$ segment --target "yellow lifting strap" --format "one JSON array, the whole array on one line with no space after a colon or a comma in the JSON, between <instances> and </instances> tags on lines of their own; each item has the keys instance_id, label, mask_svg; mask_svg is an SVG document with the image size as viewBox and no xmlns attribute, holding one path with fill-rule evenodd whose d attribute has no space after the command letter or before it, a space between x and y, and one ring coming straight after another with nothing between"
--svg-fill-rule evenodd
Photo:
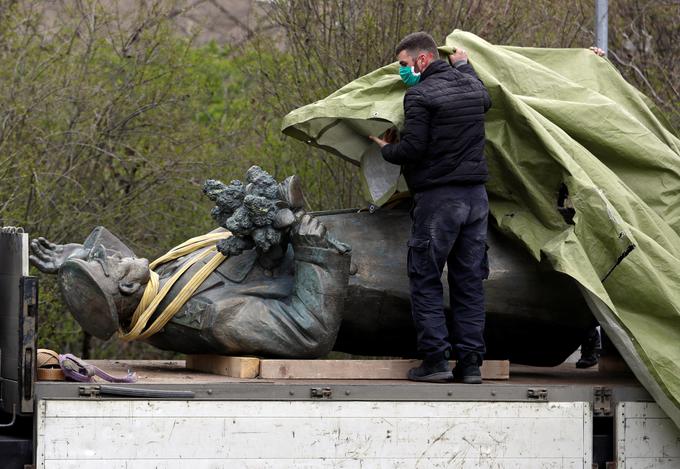
<instances>
[{"instance_id":1,"label":"yellow lifting strap","mask_svg":"<svg viewBox=\"0 0 680 469\"><path fill-rule=\"evenodd\" d=\"M210 233L190 239L172 249L150 264L150 279L146 287L141 300L132 317L128 331L119 330L119 338L124 341L129 341L145 339L160 331L181 308L196 290L205 280L227 257L217 251L216 244L221 240L232 236L229 231ZM162 312L150 326L146 326L159 305L173 286L186 271L197 262L209 257L213 256L201 269L197 271L174 299ZM194 256L182 265L163 286L160 290L160 277L153 269L163 264L187 255L206 247L210 247L203 252Z\"/></svg>"}]
</instances>

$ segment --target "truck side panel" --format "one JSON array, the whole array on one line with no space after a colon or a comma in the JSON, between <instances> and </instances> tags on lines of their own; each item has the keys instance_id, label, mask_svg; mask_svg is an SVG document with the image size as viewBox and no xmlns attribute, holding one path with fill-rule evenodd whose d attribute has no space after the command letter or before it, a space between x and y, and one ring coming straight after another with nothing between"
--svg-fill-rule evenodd
<instances>
[{"instance_id":1,"label":"truck side panel","mask_svg":"<svg viewBox=\"0 0 680 469\"><path fill-rule=\"evenodd\" d=\"M38 404L36 465L43 469L88 468L215 468L219 467L270 468L298 467L373 468L489 467L500 468L588 468L592 457L592 410L589 402L519 402L265 401L43 400Z\"/></svg>"},{"instance_id":2,"label":"truck side panel","mask_svg":"<svg viewBox=\"0 0 680 469\"><path fill-rule=\"evenodd\" d=\"M680 433L672 422L660 408L657 404L646 402L619 402L616 407L616 435L617 469L676 469L680 467Z\"/></svg>"}]
</instances>

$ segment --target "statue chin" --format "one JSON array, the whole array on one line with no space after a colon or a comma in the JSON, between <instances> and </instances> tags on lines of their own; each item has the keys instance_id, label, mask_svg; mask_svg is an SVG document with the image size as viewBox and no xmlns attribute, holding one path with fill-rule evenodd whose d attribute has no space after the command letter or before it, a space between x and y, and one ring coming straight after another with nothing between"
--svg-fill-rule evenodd
<instances>
[{"instance_id":1,"label":"statue chin","mask_svg":"<svg viewBox=\"0 0 680 469\"><path fill-rule=\"evenodd\" d=\"M58 275L58 283L65 302L77 321L86 332L98 338L105 340L111 337L119 328L119 318L114 298L120 295L117 290L117 284L111 279L99 274L96 267L89 263L80 259L70 259L61 266Z\"/></svg>"}]
</instances>

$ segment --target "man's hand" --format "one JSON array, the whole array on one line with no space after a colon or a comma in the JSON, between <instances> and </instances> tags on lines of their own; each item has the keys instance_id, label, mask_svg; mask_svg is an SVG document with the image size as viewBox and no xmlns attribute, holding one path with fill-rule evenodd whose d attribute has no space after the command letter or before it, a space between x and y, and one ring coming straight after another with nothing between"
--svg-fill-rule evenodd
<instances>
[{"instance_id":1,"label":"man's hand","mask_svg":"<svg viewBox=\"0 0 680 469\"><path fill-rule=\"evenodd\" d=\"M597 55L601 57L603 57L606 55L604 50L600 48L593 46L588 49L590 50Z\"/></svg>"},{"instance_id":2,"label":"man's hand","mask_svg":"<svg viewBox=\"0 0 680 469\"><path fill-rule=\"evenodd\" d=\"M371 135L368 138L375 142L381 148L388 144L395 143L398 139L398 133L396 128L392 127L385 132L382 139Z\"/></svg>"},{"instance_id":3,"label":"man's hand","mask_svg":"<svg viewBox=\"0 0 680 469\"><path fill-rule=\"evenodd\" d=\"M371 135L368 138L372 140L374 142L381 148L388 144L389 143L384 140L383 140L378 137Z\"/></svg>"},{"instance_id":4,"label":"man's hand","mask_svg":"<svg viewBox=\"0 0 680 469\"><path fill-rule=\"evenodd\" d=\"M31 241L30 247L33 254L29 256L31 264L44 273L56 273L64 262L69 258L74 257L81 258L85 258L86 253L82 245L73 243L72 244L60 245L53 243L42 237L40 237Z\"/></svg>"},{"instance_id":5,"label":"man's hand","mask_svg":"<svg viewBox=\"0 0 680 469\"><path fill-rule=\"evenodd\" d=\"M463 61L467 62L468 60L468 56L466 52L461 48L456 48L455 52L453 54L449 55L449 58L451 65L455 65L458 62Z\"/></svg>"}]
</instances>

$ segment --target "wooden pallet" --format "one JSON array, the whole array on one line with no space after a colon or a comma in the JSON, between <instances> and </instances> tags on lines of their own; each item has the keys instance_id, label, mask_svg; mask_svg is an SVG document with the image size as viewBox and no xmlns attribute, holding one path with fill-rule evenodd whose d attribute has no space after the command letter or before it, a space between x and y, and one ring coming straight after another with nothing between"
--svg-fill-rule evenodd
<instances>
[{"instance_id":1,"label":"wooden pallet","mask_svg":"<svg viewBox=\"0 0 680 469\"><path fill-rule=\"evenodd\" d=\"M269 359L260 359L252 357L231 357L215 355L189 355L186 361L186 368L237 378L290 379L323 379L396 380L405 379L409 369L419 364L419 360L319 360ZM481 368L482 378L486 380L509 380L509 360L491 360L484 362ZM451 361L451 367L455 366L455 361Z\"/></svg>"},{"instance_id":2,"label":"wooden pallet","mask_svg":"<svg viewBox=\"0 0 680 469\"><path fill-rule=\"evenodd\" d=\"M252 357L235 357L215 355L188 355L186 359L186 368L234 378L258 378L260 370L260 359Z\"/></svg>"}]
</instances>

